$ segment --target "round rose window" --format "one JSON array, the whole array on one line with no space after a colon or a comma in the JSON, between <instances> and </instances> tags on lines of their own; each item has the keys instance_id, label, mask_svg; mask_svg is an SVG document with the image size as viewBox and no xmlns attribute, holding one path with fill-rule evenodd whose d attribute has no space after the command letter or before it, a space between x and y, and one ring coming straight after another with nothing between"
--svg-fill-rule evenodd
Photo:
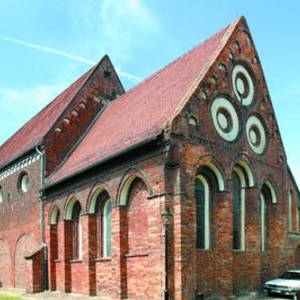
<instances>
[{"instance_id":1,"label":"round rose window","mask_svg":"<svg viewBox=\"0 0 300 300\"><path fill-rule=\"evenodd\" d=\"M266 131L260 119L256 116L250 116L246 124L246 129L247 139L250 146L255 153L259 154L263 154L264 151L266 147L267 142L267 138Z\"/></svg>"},{"instance_id":2,"label":"round rose window","mask_svg":"<svg viewBox=\"0 0 300 300\"><path fill-rule=\"evenodd\" d=\"M236 65L233 70L232 75L232 80L234 92L236 96L236 97L241 104L246 106L250 105L253 101L254 95L254 86L252 78L249 73L247 69L244 66L240 65Z\"/></svg>"},{"instance_id":3,"label":"round rose window","mask_svg":"<svg viewBox=\"0 0 300 300\"><path fill-rule=\"evenodd\" d=\"M229 141L233 141L237 138L239 131L239 124L238 115L236 110L231 102L227 99L222 97L217 97L213 102L211 108L211 114L214 126L217 132L224 140Z\"/></svg>"}]
</instances>

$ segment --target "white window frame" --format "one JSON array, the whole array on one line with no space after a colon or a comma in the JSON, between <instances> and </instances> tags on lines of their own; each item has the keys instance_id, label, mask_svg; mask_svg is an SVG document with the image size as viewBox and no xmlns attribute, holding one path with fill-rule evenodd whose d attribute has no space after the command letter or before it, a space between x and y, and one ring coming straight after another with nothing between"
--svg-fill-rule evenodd
<instances>
[{"instance_id":1,"label":"white window frame","mask_svg":"<svg viewBox=\"0 0 300 300\"><path fill-rule=\"evenodd\" d=\"M293 199L291 190L289 190L288 193L288 227L289 231L292 231L292 224L293 226L292 217L292 213L293 203L292 199Z\"/></svg>"},{"instance_id":2,"label":"white window frame","mask_svg":"<svg viewBox=\"0 0 300 300\"><path fill-rule=\"evenodd\" d=\"M103 250L103 256L104 258L112 256L110 255L112 254L108 255L107 246L108 248L107 241L108 237L107 218L106 210L108 209L108 205L111 205L111 199L107 199L104 204L103 207L103 211L102 218L103 216L102 224L103 228L102 232L103 236L102 238L103 246L102 252ZM111 230L111 224L110 224L110 240L111 238L112 233ZM109 218L110 223L112 223L111 222L111 209ZM110 253L111 251L111 249L110 247ZM111 241L110 244L111 246Z\"/></svg>"},{"instance_id":3,"label":"white window frame","mask_svg":"<svg viewBox=\"0 0 300 300\"><path fill-rule=\"evenodd\" d=\"M203 185L204 189L204 248L201 250L209 250L210 248L210 205L209 201L210 197L210 192L209 185L206 178L202 175L198 175L197 178L198 179L200 180Z\"/></svg>"},{"instance_id":4,"label":"white window frame","mask_svg":"<svg viewBox=\"0 0 300 300\"><path fill-rule=\"evenodd\" d=\"M246 228L246 205L245 207L246 199L246 180L244 175L241 169L237 167L236 166L233 170L236 174L238 177L240 181L240 185L241 189L240 191L241 209L240 215L241 233L241 245L240 249L234 249L237 250L244 251L245 249Z\"/></svg>"},{"instance_id":5,"label":"white window frame","mask_svg":"<svg viewBox=\"0 0 300 300\"><path fill-rule=\"evenodd\" d=\"M264 252L265 252L266 248L265 242L266 244L265 237L266 222L265 217L265 208L266 204L265 202L265 198L263 194L264 193L260 193L260 212L261 230L261 251Z\"/></svg>"}]
</instances>

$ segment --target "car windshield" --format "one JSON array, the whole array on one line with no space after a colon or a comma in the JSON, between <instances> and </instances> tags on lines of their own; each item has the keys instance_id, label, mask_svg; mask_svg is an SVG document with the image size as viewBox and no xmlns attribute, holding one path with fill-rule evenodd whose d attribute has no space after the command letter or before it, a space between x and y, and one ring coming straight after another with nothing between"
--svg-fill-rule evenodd
<instances>
[{"instance_id":1,"label":"car windshield","mask_svg":"<svg viewBox=\"0 0 300 300\"><path fill-rule=\"evenodd\" d=\"M299 280L300 280L300 273L291 272L287 272L285 273L278 278L284 279Z\"/></svg>"}]
</instances>

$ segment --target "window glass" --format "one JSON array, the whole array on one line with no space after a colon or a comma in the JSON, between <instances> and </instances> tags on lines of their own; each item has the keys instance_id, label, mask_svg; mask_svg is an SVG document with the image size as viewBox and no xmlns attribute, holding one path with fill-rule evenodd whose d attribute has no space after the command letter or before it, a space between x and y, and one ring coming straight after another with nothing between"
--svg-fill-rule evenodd
<instances>
[{"instance_id":1,"label":"window glass","mask_svg":"<svg viewBox=\"0 0 300 300\"><path fill-rule=\"evenodd\" d=\"M103 229L104 237L103 235L104 249L104 256L106 257L110 257L111 255L111 201L109 200L107 200L104 205L103 210Z\"/></svg>"},{"instance_id":2,"label":"window glass","mask_svg":"<svg viewBox=\"0 0 300 300\"><path fill-rule=\"evenodd\" d=\"M290 190L288 193L288 216L289 220L288 221L289 227L289 231L292 231L293 227L292 218L292 194Z\"/></svg>"},{"instance_id":3,"label":"window glass","mask_svg":"<svg viewBox=\"0 0 300 300\"><path fill-rule=\"evenodd\" d=\"M300 280L300 273L292 272L287 272L285 273L278 278L284 279L299 280Z\"/></svg>"},{"instance_id":4,"label":"window glass","mask_svg":"<svg viewBox=\"0 0 300 300\"><path fill-rule=\"evenodd\" d=\"M72 237L73 247L73 256L72 254L73 259L76 259L81 258L82 238L82 232L81 213L81 207L79 203L80 202L76 202L73 208L73 219L72 217L73 223L73 233Z\"/></svg>"},{"instance_id":5,"label":"window glass","mask_svg":"<svg viewBox=\"0 0 300 300\"><path fill-rule=\"evenodd\" d=\"M233 173L233 249L240 249L241 247L241 190L240 181L236 173Z\"/></svg>"},{"instance_id":6,"label":"window glass","mask_svg":"<svg viewBox=\"0 0 300 300\"><path fill-rule=\"evenodd\" d=\"M204 242L205 240L205 193L204 186L202 182L199 178L197 178L195 184L195 188L196 208L196 217L197 229L196 244L197 248L202 249L206 248Z\"/></svg>"},{"instance_id":7,"label":"window glass","mask_svg":"<svg viewBox=\"0 0 300 300\"><path fill-rule=\"evenodd\" d=\"M27 173L26 173L22 175L20 179L20 187L21 191L25 193L26 192L28 192L30 184L29 177Z\"/></svg>"},{"instance_id":8,"label":"window glass","mask_svg":"<svg viewBox=\"0 0 300 300\"><path fill-rule=\"evenodd\" d=\"M1 204L4 200L4 194L3 189L0 185L0 202Z\"/></svg>"},{"instance_id":9,"label":"window glass","mask_svg":"<svg viewBox=\"0 0 300 300\"><path fill-rule=\"evenodd\" d=\"M199 174L195 182L195 190L196 212L196 224L197 228L196 237L196 247L199 249L206 249L206 250L210 248L210 202L209 204L210 199L210 195L209 186L207 181L205 177Z\"/></svg>"}]
</instances>

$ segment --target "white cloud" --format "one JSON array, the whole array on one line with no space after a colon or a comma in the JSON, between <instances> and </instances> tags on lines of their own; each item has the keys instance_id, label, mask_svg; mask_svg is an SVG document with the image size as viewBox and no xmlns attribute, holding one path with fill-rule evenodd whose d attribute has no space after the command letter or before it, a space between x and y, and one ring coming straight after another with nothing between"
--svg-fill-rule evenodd
<instances>
[{"instance_id":1,"label":"white cloud","mask_svg":"<svg viewBox=\"0 0 300 300\"><path fill-rule=\"evenodd\" d=\"M0 105L1 109L0 114L1 125L0 134L0 144L4 142L8 138L16 131L27 121L44 107L58 95L65 87L62 84L54 85L42 85L30 88L21 88L17 89L5 87L0 87Z\"/></svg>"},{"instance_id":2,"label":"white cloud","mask_svg":"<svg viewBox=\"0 0 300 300\"><path fill-rule=\"evenodd\" d=\"M20 45L24 47L34 49L38 51L44 52L55 55L62 56L70 60L83 63L89 65L95 65L97 62L94 61L81 56L80 56L53 48L48 47L33 43L28 42L11 36L1 36L0 34L0 39L16 44ZM119 76L127 79L134 82L137 82L141 80L141 78L127 72L121 71L119 67L117 73L118 71ZM42 85L41 87L37 87L36 89L40 89L43 88ZM132 1L134 0L129 0Z\"/></svg>"},{"instance_id":3,"label":"white cloud","mask_svg":"<svg viewBox=\"0 0 300 300\"><path fill-rule=\"evenodd\" d=\"M110 0L104 0L99 10L95 9L98 20L100 16L101 23L99 25L99 31L103 36L103 41L100 41L105 44L109 52L120 61L127 61L132 59L132 54L137 47L148 42L149 38L154 35L159 33L160 29L160 23L156 17L143 1L139 0L124 0L120 1Z\"/></svg>"},{"instance_id":4,"label":"white cloud","mask_svg":"<svg viewBox=\"0 0 300 300\"><path fill-rule=\"evenodd\" d=\"M41 108L46 105L49 101L53 100L64 88L62 84L56 85L42 85L31 88L24 88L16 89L4 87L0 87L0 103L3 110L15 112L18 111L24 111L32 109L37 109Z\"/></svg>"}]
</instances>

